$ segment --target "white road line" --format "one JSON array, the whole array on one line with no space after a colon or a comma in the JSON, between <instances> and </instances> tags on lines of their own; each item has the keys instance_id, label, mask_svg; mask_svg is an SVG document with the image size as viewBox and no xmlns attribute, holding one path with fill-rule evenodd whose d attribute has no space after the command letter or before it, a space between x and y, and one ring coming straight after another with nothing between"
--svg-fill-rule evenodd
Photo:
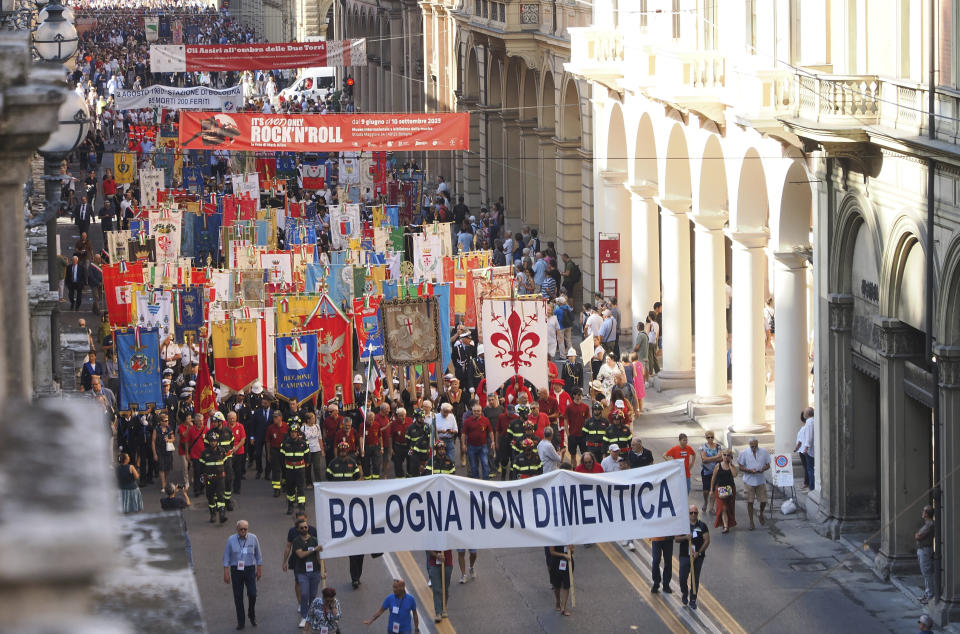
<instances>
[{"instance_id":1,"label":"white road line","mask_svg":"<svg viewBox=\"0 0 960 634\"><path fill-rule=\"evenodd\" d=\"M706 614L699 610L695 612L680 603L679 594L679 588L671 595L661 595L674 605L670 605L671 610L690 627L691 631L702 632L708 632L712 634L724 634L724 630L720 629ZM634 551L630 551L616 543L617 547L625 556L633 561L641 571L650 571L652 566L652 555L641 546ZM679 581L679 576L675 570L675 580Z\"/></svg>"},{"instance_id":2,"label":"white road line","mask_svg":"<svg viewBox=\"0 0 960 634\"><path fill-rule=\"evenodd\" d=\"M400 568L394 559L392 553L384 553L382 559L392 579L402 579L410 586L412 586L402 573ZM417 611L420 623L420 631L436 632L432 625L432 618L426 617L419 607ZM425 598L421 598L420 604L422 608Z\"/></svg>"}]
</instances>

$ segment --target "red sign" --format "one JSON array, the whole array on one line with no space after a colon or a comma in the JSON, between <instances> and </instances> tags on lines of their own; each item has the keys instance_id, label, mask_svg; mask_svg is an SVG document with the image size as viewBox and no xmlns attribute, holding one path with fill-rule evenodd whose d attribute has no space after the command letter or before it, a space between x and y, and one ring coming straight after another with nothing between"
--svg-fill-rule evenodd
<instances>
[{"instance_id":1,"label":"red sign","mask_svg":"<svg viewBox=\"0 0 960 634\"><path fill-rule=\"evenodd\" d=\"M469 113L386 114L268 115L257 113L221 113L182 111L179 132L180 148L205 150L224 149L246 151L266 150L273 151L397 151L469 150Z\"/></svg>"},{"instance_id":2,"label":"red sign","mask_svg":"<svg viewBox=\"0 0 960 634\"><path fill-rule=\"evenodd\" d=\"M620 263L620 233L600 233L598 239L599 263Z\"/></svg>"},{"instance_id":3,"label":"red sign","mask_svg":"<svg viewBox=\"0 0 960 634\"><path fill-rule=\"evenodd\" d=\"M365 38L352 40L279 43L254 43L219 45L150 45L150 67L152 72L224 71L268 69L281 69L334 66L365 66L367 62Z\"/></svg>"}]
</instances>

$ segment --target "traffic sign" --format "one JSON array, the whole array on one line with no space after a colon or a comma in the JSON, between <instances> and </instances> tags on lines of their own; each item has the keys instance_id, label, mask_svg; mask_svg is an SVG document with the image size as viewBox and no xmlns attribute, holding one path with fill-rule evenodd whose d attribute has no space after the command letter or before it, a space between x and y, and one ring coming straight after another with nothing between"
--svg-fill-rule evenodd
<instances>
[{"instance_id":1,"label":"traffic sign","mask_svg":"<svg viewBox=\"0 0 960 634\"><path fill-rule=\"evenodd\" d=\"M773 485L780 487L794 487L794 479L792 463L790 456L782 454L774 456L774 462Z\"/></svg>"}]
</instances>

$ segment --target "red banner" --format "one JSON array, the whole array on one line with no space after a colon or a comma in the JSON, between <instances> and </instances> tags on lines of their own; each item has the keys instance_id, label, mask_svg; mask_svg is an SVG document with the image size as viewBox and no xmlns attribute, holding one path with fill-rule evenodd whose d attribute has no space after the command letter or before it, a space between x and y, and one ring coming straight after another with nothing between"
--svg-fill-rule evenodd
<instances>
[{"instance_id":1,"label":"red banner","mask_svg":"<svg viewBox=\"0 0 960 634\"><path fill-rule=\"evenodd\" d=\"M261 150L314 152L345 151L428 151L469 149L469 113L386 114L268 115L257 113L221 113L181 111L180 144L182 148L207 150L222 149L249 151Z\"/></svg>"},{"instance_id":2,"label":"red banner","mask_svg":"<svg viewBox=\"0 0 960 634\"><path fill-rule=\"evenodd\" d=\"M365 38L341 41L326 41L279 43L254 43L219 45L150 45L150 66L152 72L225 71L342 66L365 66L367 62Z\"/></svg>"}]
</instances>

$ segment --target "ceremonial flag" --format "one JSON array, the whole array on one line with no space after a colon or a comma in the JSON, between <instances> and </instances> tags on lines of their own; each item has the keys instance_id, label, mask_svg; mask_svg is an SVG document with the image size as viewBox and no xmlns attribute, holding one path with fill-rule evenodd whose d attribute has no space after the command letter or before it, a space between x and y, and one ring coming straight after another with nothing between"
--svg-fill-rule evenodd
<instances>
[{"instance_id":1,"label":"ceremonial flag","mask_svg":"<svg viewBox=\"0 0 960 634\"><path fill-rule=\"evenodd\" d=\"M211 323L214 357L214 365L217 382L237 392L241 392L259 377L258 346L258 322L254 320L240 319L228 319L227 321Z\"/></svg>"},{"instance_id":2,"label":"ceremonial flag","mask_svg":"<svg viewBox=\"0 0 960 634\"><path fill-rule=\"evenodd\" d=\"M325 188L325 166L322 164L317 165L305 164L300 165L300 185L302 189L311 190L320 190Z\"/></svg>"},{"instance_id":3,"label":"ceremonial flag","mask_svg":"<svg viewBox=\"0 0 960 634\"><path fill-rule=\"evenodd\" d=\"M179 260L180 251L182 215L178 210L162 209L160 210L151 210L149 214L151 233L155 240L156 250L155 256L158 263L175 262Z\"/></svg>"},{"instance_id":4,"label":"ceremonial flag","mask_svg":"<svg viewBox=\"0 0 960 634\"><path fill-rule=\"evenodd\" d=\"M317 333L308 333L297 337L285 336L276 336L276 392L278 396L287 400L296 399L301 402L309 400L320 391L318 370Z\"/></svg>"},{"instance_id":5,"label":"ceremonial flag","mask_svg":"<svg viewBox=\"0 0 960 634\"><path fill-rule=\"evenodd\" d=\"M163 170L152 168L142 168L139 173L140 187L140 204L146 207L156 207L158 203L157 196L157 192L163 185L163 180L164 174Z\"/></svg>"},{"instance_id":6,"label":"ceremonial flag","mask_svg":"<svg viewBox=\"0 0 960 634\"><path fill-rule=\"evenodd\" d=\"M276 43L256 43L197 45L163 45L151 44L150 49L150 71L154 73L177 73L197 71L231 71L254 70L266 68L283 69L335 66L363 66L367 64L366 39L348 39L350 40Z\"/></svg>"},{"instance_id":7,"label":"ceremonial flag","mask_svg":"<svg viewBox=\"0 0 960 634\"><path fill-rule=\"evenodd\" d=\"M441 367L445 373L452 359L452 347L450 339L451 320L450 299L450 284L445 283L443 284L434 284L432 289L437 301L439 316L439 328L441 347Z\"/></svg>"},{"instance_id":8,"label":"ceremonial flag","mask_svg":"<svg viewBox=\"0 0 960 634\"><path fill-rule=\"evenodd\" d=\"M547 354L546 301L541 299L519 300L502 300L486 299L481 304L483 339L485 350L486 380L490 386L499 386L517 374L527 380L538 389L548 389Z\"/></svg>"},{"instance_id":9,"label":"ceremonial flag","mask_svg":"<svg viewBox=\"0 0 960 634\"><path fill-rule=\"evenodd\" d=\"M381 299L379 295L356 298L353 301L353 309L354 319L361 359L367 360L372 352L374 357L383 357L383 341L378 310Z\"/></svg>"},{"instance_id":10,"label":"ceremonial flag","mask_svg":"<svg viewBox=\"0 0 960 634\"><path fill-rule=\"evenodd\" d=\"M345 405L353 404L352 375L353 353L353 336L349 319L332 303L327 295L322 295L307 321L305 327L320 334L319 351L320 379L325 391L324 396L329 399L339 392Z\"/></svg>"},{"instance_id":11,"label":"ceremonial flag","mask_svg":"<svg viewBox=\"0 0 960 634\"><path fill-rule=\"evenodd\" d=\"M193 396L194 413L208 414L217 408L217 402L213 390L213 383L207 362L206 345L204 341L201 345L201 352Z\"/></svg>"},{"instance_id":12,"label":"ceremonial flag","mask_svg":"<svg viewBox=\"0 0 960 634\"><path fill-rule=\"evenodd\" d=\"M170 336L172 324L171 295L170 291L153 290L136 292L137 325L142 329L158 328L162 341Z\"/></svg>"},{"instance_id":13,"label":"ceremonial flag","mask_svg":"<svg viewBox=\"0 0 960 634\"><path fill-rule=\"evenodd\" d=\"M191 286L178 290L176 293L179 306L176 333L178 341L184 341L186 333L191 333L196 341L200 340L200 329L204 326L206 295L206 288L202 286Z\"/></svg>"},{"instance_id":14,"label":"ceremonial flag","mask_svg":"<svg viewBox=\"0 0 960 634\"><path fill-rule=\"evenodd\" d=\"M127 152L114 152L114 166L115 182L118 184L133 184L136 171L136 154Z\"/></svg>"},{"instance_id":15,"label":"ceremonial flag","mask_svg":"<svg viewBox=\"0 0 960 634\"><path fill-rule=\"evenodd\" d=\"M272 389L275 385L275 353L274 336L276 332L276 307L262 309L262 316L258 321L258 348L260 352L258 372L258 377L262 385Z\"/></svg>"},{"instance_id":16,"label":"ceremonial flag","mask_svg":"<svg viewBox=\"0 0 960 634\"><path fill-rule=\"evenodd\" d=\"M414 254L414 280L419 281L431 281L436 282L442 280L442 245L438 235L416 234L413 236Z\"/></svg>"},{"instance_id":17,"label":"ceremonial flag","mask_svg":"<svg viewBox=\"0 0 960 634\"><path fill-rule=\"evenodd\" d=\"M151 404L164 408L161 382L159 349L160 339L157 329L139 329L139 333L133 330L117 331L115 337L118 359L118 376L123 387L119 395L119 407L121 411L129 411L133 408L145 412Z\"/></svg>"},{"instance_id":18,"label":"ceremonial flag","mask_svg":"<svg viewBox=\"0 0 960 634\"><path fill-rule=\"evenodd\" d=\"M288 251L268 251L259 253L260 267L267 272L267 281L272 284L289 284L293 282L293 261L292 254Z\"/></svg>"}]
</instances>

